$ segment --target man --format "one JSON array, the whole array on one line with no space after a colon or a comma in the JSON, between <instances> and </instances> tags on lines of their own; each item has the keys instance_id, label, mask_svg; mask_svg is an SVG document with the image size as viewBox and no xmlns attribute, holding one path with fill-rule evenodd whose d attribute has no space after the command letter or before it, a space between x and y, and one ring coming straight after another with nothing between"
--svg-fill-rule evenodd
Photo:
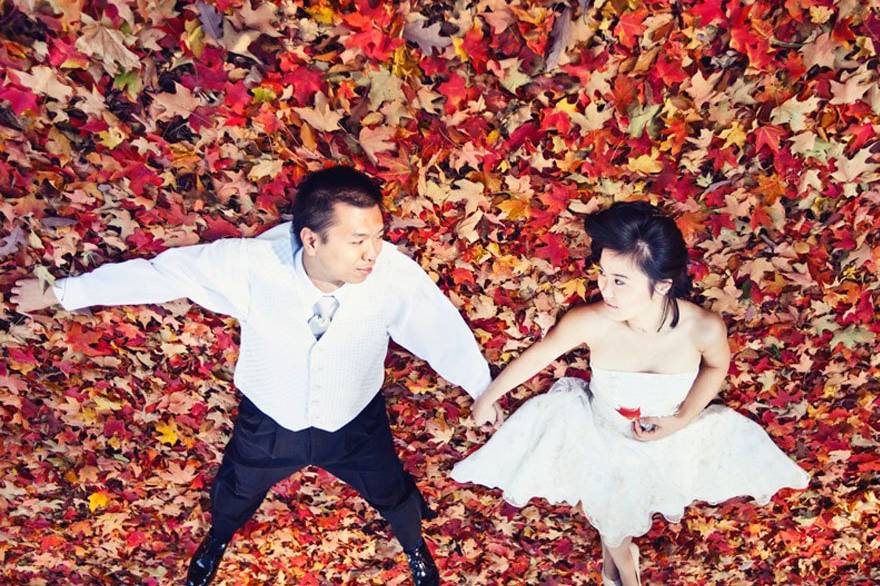
<instances>
[{"instance_id":1,"label":"man","mask_svg":"<svg viewBox=\"0 0 880 586\"><path fill-rule=\"evenodd\" d=\"M103 266L87 274L61 280L45 292L34 279L19 281L12 292L20 311L33 311L59 303L68 311L92 305L155 303L186 297L205 308L237 318L241 328L241 349L233 380L244 396L212 490L212 527L191 560L187 580L188 586L205 586L212 581L229 540L257 509L271 486L308 464L320 466L354 487L387 520L406 553L416 586L439 584L439 574L421 534L421 519L430 514L412 478L405 472L394 449L381 388L389 337L430 363L437 372L476 398L490 382L489 368L459 313L417 264L382 239L384 231L380 190L366 175L346 167L333 167L308 175L297 190L291 225L283 224L256 238L224 239L207 244L170 249L150 260L138 259Z\"/></svg>"}]
</instances>

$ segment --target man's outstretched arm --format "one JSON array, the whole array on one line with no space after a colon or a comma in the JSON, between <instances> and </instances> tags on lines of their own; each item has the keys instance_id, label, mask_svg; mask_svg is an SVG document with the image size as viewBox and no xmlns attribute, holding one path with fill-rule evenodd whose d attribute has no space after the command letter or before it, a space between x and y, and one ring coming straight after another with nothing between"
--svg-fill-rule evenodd
<instances>
[{"instance_id":1,"label":"man's outstretched arm","mask_svg":"<svg viewBox=\"0 0 880 586\"><path fill-rule=\"evenodd\" d=\"M417 356L427 361L435 371L448 381L461 387L475 400L491 382L489 367L471 331L457 309L414 260L406 259L412 265L407 268L405 292L399 302L396 316L389 329L391 338Z\"/></svg>"},{"instance_id":2,"label":"man's outstretched arm","mask_svg":"<svg viewBox=\"0 0 880 586\"><path fill-rule=\"evenodd\" d=\"M248 277L247 256L245 252L246 241L242 239L225 239L208 244L183 247L168 250L151 259L137 259L104 265L95 270L77 277L60 279L55 286L44 289L36 279L24 279L17 282L13 288L12 300L22 312L37 311L60 303L65 309L72 310L95 305L117 305L151 303L159 303L185 297L210 310L242 319L246 316L248 301Z\"/></svg>"}]
</instances>

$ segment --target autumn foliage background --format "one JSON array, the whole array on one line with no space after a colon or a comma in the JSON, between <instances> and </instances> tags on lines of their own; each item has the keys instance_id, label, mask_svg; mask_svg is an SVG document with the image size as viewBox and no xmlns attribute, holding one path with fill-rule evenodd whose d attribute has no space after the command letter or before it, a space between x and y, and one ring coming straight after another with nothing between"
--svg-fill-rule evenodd
<instances>
[{"instance_id":1,"label":"autumn foliage background","mask_svg":"<svg viewBox=\"0 0 880 586\"><path fill-rule=\"evenodd\" d=\"M162 0L5 0L0 3L0 283L3 291L0 378L0 557L4 584L179 584L191 553L207 529L208 488L238 403L230 378L238 349L236 323L186 302L21 316L7 301L13 281L35 274L46 281L113 262L222 237L255 235L285 219L296 185L305 173L332 162L348 162L383 180L391 239L420 261L467 317L492 364L500 366L542 335L566 307L594 296L581 217L615 200L640 198L659 203L676 216L691 249L698 300L725 315L735 355L723 401L764 426L776 442L813 475L809 490L783 493L762 509L747 500L693 507L679 525L657 520L642 544L645 581L660 584L867 584L879 581L877 320L880 212L878 153L880 9L876 0L699 1L511 2L193 2ZM397 348L389 356L386 395L401 455L440 516L425 527L446 581L461 584L595 584L601 558L597 533L571 508L538 501L520 510L504 505L496 491L457 485L446 477L451 465L487 438L465 423L470 400ZM311 468L280 484L229 550L219 577L224 584L402 584L408 580L403 556L383 523L348 487ZM513 394L508 409L564 373L588 376L586 352L573 352Z\"/></svg>"}]
</instances>

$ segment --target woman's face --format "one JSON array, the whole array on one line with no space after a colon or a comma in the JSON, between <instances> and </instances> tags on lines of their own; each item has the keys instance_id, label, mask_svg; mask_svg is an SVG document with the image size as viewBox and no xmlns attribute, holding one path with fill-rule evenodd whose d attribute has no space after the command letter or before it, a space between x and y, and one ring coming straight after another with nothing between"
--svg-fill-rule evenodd
<instances>
[{"instance_id":1,"label":"woman's face","mask_svg":"<svg viewBox=\"0 0 880 586\"><path fill-rule=\"evenodd\" d=\"M635 264L631 255L626 255L604 248L599 261L600 271L598 278L599 289L610 316L616 321L626 321L656 310L656 305L663 302L663 297L669 289L670 281L657 282L652 290L650 278Z\"/></svg>"}]
</instances>

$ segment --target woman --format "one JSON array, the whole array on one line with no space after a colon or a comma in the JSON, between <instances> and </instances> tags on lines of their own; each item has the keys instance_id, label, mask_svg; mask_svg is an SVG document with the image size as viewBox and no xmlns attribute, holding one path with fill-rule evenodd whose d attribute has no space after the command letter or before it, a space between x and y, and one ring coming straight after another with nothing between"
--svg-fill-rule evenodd
<instances>
[{"instance_id":1,"label":"woman","mask_svg":"<svg viewBox=\"0 0 880 586\"><path fill-rule=\"evenodd\" d=\"M545 337L508 365L476 402L472 413L477 424L496 422L495 402L510 390L534 376L557 357L583 344L589 348L592 377L589 387L581 379L561 378L546 394L530 399L504 423L487 444L454 467L452 478L504 489L504 499L521 507L533 496L580 505L602 538L604 584L640 585L637 548L631 539L649 531L655 511L677 523L687 505L698 499L713 503L748 494L764 505L780 487L805 488L810 477L778 449L758 424L721 405L707 406L721 389L731 358L722 317L683 299L690 289L687 248L675 222L645 202L618 203L587 218L585 228L592 241L592 257L599 266L598 283L603 301L571 309Z\"/></svg>"}]
</instances>

